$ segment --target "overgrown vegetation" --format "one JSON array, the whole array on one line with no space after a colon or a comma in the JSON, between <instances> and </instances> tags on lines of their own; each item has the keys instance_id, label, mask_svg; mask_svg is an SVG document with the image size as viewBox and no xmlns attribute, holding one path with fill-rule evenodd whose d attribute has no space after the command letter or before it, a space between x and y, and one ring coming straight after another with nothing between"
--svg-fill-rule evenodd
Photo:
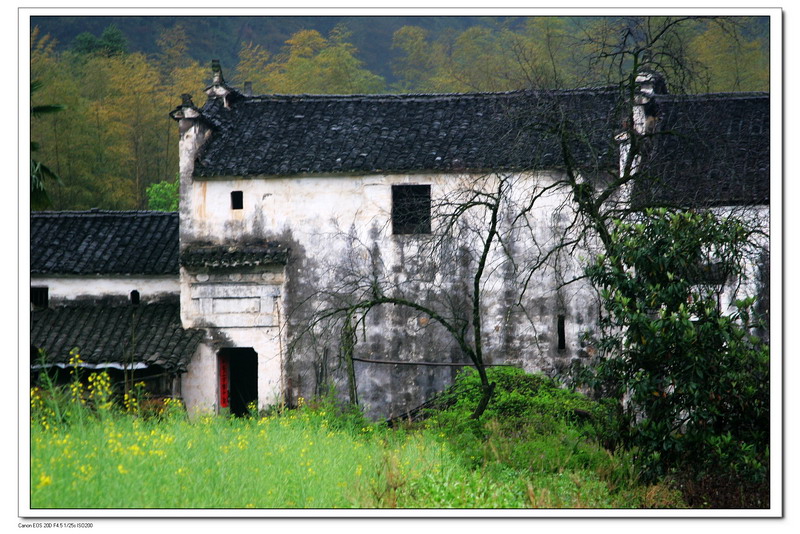
<instances>
[{"instance_id":1,"label":"overgrown vegetation","mask_svg":"<svg viewBox=\"0 0 800 534\"><path fill-rule=\"evenodd\" d=\"M423 424L392 428L366 421L360 413L326 398L303 403L295 410L278 409L241 418L202 416L189 420L179 402L169 401L155 408L133 394L115 400L102 372L82 378L77 370L81 360L73 354L73 381L64 387L54 387L43 373L41 386L31 390L31 508L437 508L580 508L677 507L684 505L678 493L666 484L639 485L629 454L615 455L599 446L595 438L609 411L584 396L561 389L551 379L514 370L492 370L492 380L498 384L495 401L478 421L468 418L480 389L474 371L464 373L448 394L449 408L436 413Z\"/></svg>"},{"instance_id":2,"label":"overgrown vegetation","mask_svg":"<svg viewBox=\"0 0 800 534\"><path fill-rule=\"evenodd\" d=\"M616 401L619 423L611 440L636 453L636 465L645 481L674 477L685 483L692 498L722 507L765 507L769 506L769 346L755 334L759 319L753 315L753 298L733 302L728 309L721 292L726 279L741 279L747 247L755 246L750 230L735 217L722 217L710 212L673 211L652 209L627 223L617 222L605 255L599 257L587 271L600 290L605 311L597 344L604 355L583 370L581 377L599 396Z\"/></svg>"}]
</instances>

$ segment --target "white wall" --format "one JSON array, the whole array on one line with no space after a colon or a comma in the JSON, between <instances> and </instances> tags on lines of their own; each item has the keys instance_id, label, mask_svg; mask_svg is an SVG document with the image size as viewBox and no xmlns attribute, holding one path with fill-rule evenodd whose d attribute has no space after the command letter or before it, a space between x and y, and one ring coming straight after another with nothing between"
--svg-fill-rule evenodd
<instances>
[{"instance_id":1,"label":"white wall","mask_svg":"<svg viewBox=\"0 0 800 534\"><path fill-rule=\"evenodd\" d=\"M31 286L40 287L44 286L48 287L49 298L54 301L71 301L85 296L98 297L129 297L132 290L139 290L141 302L146 302L168 296L177 296L180 291L179 277L175 275L171 276L116 276L112 275L80 276L47 276L31 275Z\"/></svg>"}]
</instances>

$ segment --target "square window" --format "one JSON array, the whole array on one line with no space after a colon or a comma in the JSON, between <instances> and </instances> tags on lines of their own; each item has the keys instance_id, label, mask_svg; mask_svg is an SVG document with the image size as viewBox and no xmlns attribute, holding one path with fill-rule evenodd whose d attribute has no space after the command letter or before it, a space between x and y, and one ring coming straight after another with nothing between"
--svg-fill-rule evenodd
<instances>
[{"instance_id":1,"label":"square window","mask_svg":"<svg viewBox=\"0 0 800 534\"><path fill-rule=\"evenodd\" d=\"M431 185L393 185L392 190L392 224L393 234L429 234L431 230Z\"/></svg>"},{"instance_id":2,"label":"square window","mask_svg":"<svg viewBox=\"0 0 800 534\"><path fill-rule=\"evenodd\" d=\"M31 305L36 309L40 309L47 308L49 299L49 294L48 287L31 287Z\"/></svg>"},{"instance_id":3,"label":"square window","mask_svg":"<svg viewBox=\"0 0 800 534\"><path fill-rule=\"evenodd\" d=\"M243 209L243 191L231 191L231 208L234 210L238 210Z\"/></svg>"}]
</instances>

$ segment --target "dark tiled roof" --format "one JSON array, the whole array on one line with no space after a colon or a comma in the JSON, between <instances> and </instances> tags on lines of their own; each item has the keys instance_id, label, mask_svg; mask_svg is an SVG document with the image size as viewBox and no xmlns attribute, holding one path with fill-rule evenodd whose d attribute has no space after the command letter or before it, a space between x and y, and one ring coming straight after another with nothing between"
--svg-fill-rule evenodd
<instances>
[{"instance_id":1,"label":"dark tiled roof","mask_svg":"<svg viewBox=\"0 0 800 534\"><path fill-rule=\"evenodd\" d=\"M193 269L210 269L250 267L256 267L275 264L284 265L288 261L289 249L284 244L276 242L265 242L267 243L244 244L229 246L194 245L186 248L181 254L180 260L182 266Z\"/></svg>"},{"instance_id":2,"label":"dark tiled roof","mask_svg":"<svg viewBox=\"0 0 800 534\"><path fill-rule=\"evenodd\" d=\"M358 173L491 171L564 168L564 154L557 126L567 120L569 136L566 140L572 165L589 179L617 172L618 146L613 140L625 118L616 89L584 89L575 91L487 93L442 95L272 96L246 97L235 91L228 98L231 107L225 109L221 99L210 98L200 113L213 130L210 140L203 146L194 170L197 177ZM746 93L684 96L658 95L661 134L653 141L651 162L646 165L651 180L634 189L634 198L641 204L719 204L768 203L769 175L769 94Z\"/></svg>"},{"instance_id":3,"label":"dark tiled roof","mask_svg":"<svg viewBox=\"0 0 800 534\"><path fill-rule=\"evenodd\" d=\"M160 366L170 371L184 371L203 336L202 331L182 328L178 300L137 305L100 305L96 303L84 303L32 312L31 345L44 349L49 364L66 363L70 360L69 352L77 347L82 360L89 364L114 363L129 363L131 359L129 352L134 348L134 362Z\"/></svg>"},{"instance_id":4,"label":"dark tiled roof","mask_svg":"<svg viewBox=\"0 0 800 534\"><path fill-rule=\"evenodd\" d=\"M131 211L110 211L93 210L89 211L37 212L31 213L31 274L146 274L151 275L178 274L178 214L173 212Z\"/></svg>"},{"instance_id":5,"label":"dark tiled roof","mask_svg":"<svg viewBox=\"0 0 800 534\"><path fill-rule=\"evenodd\" d=\"M683 96L659 96L658 133L653 137L642 178L637 182L633 195L634 202L640 205L706 206L711 205L769 205L770 140L769 95L760 93Z\"/></svg>"},{"instance_id":6,"label":"dark tiled roof","mask_svg":"<svg viewBox=\"0 0 800 534\"><path fill-rule=\"evenodd\" d=\"M588 133L587 137L575 136L573 149L578 159L586 162L590 147L598 157L591 164L616 165L613 129L619 124L616 93L609 90L576 90L555 92L518 92L440 95L274 96L246 97L233 92L230 108L224 108L221 99L209 99L202 111L202 118L213 127L213 134L203 147L194 168L195 175L203 177L220 176L286 175L322 173L361 173L431 171L435 172L536 169L563 167L560 139L554 133L553 125L564 118L575 121L577 129Z\"/></svg>"}]
</instances>

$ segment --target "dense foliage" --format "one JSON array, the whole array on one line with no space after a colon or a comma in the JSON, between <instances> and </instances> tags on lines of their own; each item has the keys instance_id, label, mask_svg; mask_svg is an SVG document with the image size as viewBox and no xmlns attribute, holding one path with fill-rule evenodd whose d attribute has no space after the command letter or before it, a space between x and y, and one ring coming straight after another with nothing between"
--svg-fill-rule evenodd
<instances>
[{"instance_id":1,"label":"dense foliage","mask_svg":"<svg viewBox=\"0 0 800 534\"><path fill-rule=\"evenodd\" d=\"M726 505L767 506L769 462L769 348L754 332L753 298L734 302L728 309L718 293L724 280L742 274L744 251L751 242L747 228L737 219L719 217L710 212L651 210L635 222L616 224L608 254L597 259L587 272L600 289L605 311L597 341L604 356L584 371L583 380L603 396L617 400L621 420L616 437L623 446L636 449L643 476L652 481L670 475L692 482L708 480Z\"/></svg>"},{"instance_id":2,"label":"dense foliage","mask_svg":"<svg viewBox=\"0 0 800 534\"><path fill-rule=\"evenodd\" d=\"M158 211L177 211L179 207L179 182L177 179L174 181L164 181L153 184L147 187L148 209Z\"/></svg>"}]
</instances>

